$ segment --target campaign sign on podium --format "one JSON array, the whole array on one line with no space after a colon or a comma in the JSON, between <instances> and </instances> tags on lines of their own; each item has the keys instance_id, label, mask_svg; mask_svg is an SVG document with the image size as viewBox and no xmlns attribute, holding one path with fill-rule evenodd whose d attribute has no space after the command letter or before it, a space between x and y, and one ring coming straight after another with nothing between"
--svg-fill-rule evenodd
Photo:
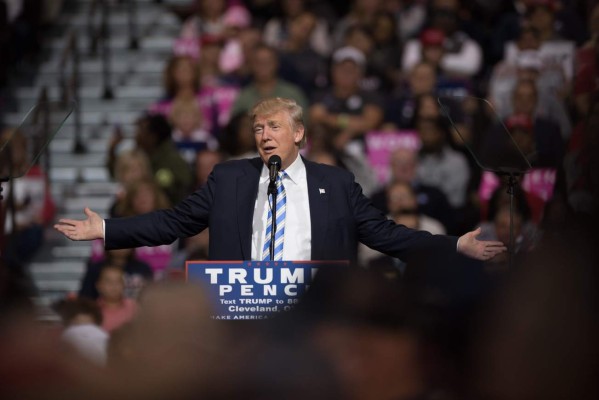
<instances>
[{"instance_id":1,"label":"campaign sign on podium","mask_svg":"<svg viewBox=\"0 0 599 400\"><path fill-rule=\"evenodd\" d=\"M289 311L309 288L318 270L330 266L337 266L349 263L345 261L187 261L186 266L186 280L203 283L208 289L214 308L213 319L224 320L265 319L280 311Z\"/></svg>"}]
</instances>

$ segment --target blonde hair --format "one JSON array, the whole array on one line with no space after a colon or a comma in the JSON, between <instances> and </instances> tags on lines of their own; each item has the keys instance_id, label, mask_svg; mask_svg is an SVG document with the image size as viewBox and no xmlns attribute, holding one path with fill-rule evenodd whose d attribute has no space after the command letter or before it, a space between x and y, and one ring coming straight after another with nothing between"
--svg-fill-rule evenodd
<instances>
[{"instance_id":1,"label":"blonde hair","mask_svg":"<svg viewBox=\"0 0 599 400\"><path fill-rule=\"evenodd\" d=\"M254 124L255 120L258 116L268 116L283 111L287 113L289 117L289 122L293 132L301 128L304 128L304 134L299 143L300 148L304 146L307 140L306 136L305 127L303 120L303 112L302 107L295 101L296 100L278 97L270 98L257 102L248 114L252 125Z\"/></svg>"},{"instance_id":2,"label":"blonde hair","mask_svg":"<svg viewBox=\"0 0 599 400\"><path fill-rule=\"evenodd\" d=\"M122 182L125 173L131 166L135 162L139 162L144 170L145 178L152 178L152 171L148 157L141 149L135 148L130 150L122 152L118 157L116 161L114 173L115 178L118 182Z\"/></svg>"},{"instance_id":3,"label":"blonde hair","mask_svg":"<svg viewBox=\"0 0 599 400\"><path fill-rule=\"evenodd\" d=\"M171 205L164 192L160 187L153 179L149 178L150 179L142 179L138 181L130 183L126 188L125 196L122 201L117 204L117 210L121 216L132 216L137 214L134 208L134 200L140 190L144 187L150 188L154 197L155 204L154 205L155 210L167 208Z\"/></svg>"}]
</instances>

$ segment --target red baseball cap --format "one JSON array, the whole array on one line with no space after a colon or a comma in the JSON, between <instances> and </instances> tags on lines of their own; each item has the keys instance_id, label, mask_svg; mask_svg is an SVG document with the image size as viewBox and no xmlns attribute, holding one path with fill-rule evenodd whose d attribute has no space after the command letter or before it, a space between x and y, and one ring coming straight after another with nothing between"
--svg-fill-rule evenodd
<instances>
[{"instance_id":1,"label":"red baseball cap","mask_svg":"<svg viewBox=\"0 0 599 400\"><path fill-rule=\"evenodd\" d=\"M439 29L435 28L430 28L423 30L420 36L420 40L423 46L442 46L445 40L445 35L443 31Z\"/></svg>"},{"instance_id":2,"label":"red baseball cap","mask_svg":"<svg viewBox=\"0 0 599 400\"><path fill-rule=\"evenodd\" d=\"M532 120L528 115L522 114L515 114L511 116L506 120L506 126L510 131L516 129L523 130L532 134L533 130L533 124Z\"/></svg>"}]
</instances>

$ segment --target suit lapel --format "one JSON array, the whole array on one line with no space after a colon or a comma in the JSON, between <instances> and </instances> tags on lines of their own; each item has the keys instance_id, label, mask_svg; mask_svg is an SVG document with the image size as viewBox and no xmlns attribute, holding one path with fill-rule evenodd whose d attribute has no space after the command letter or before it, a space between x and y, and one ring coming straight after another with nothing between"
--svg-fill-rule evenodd
<instances>
[{"instance_id":1,"label":"suit lapel","mask_svg":"<svg viewBox=\"0 0 599 400\"><path fill-rule=\"evenodd\" d=\"M317 164L304 159L307 175L307 180L311 225L311 260L322 260L325 253L325 238L327 230L328 212L330 188L319 168Z\"/></svg>"},{"instance_id":2,"label":"suit lapel","mask_svg":"<svg viewBox=\"0 0 599 400\"><path fill-rule=\"evenodd\" d=\"M260 158L249 159L249 167L244 170L244 172L237 177L237 185L236 200L239 238L241 245L243 260L251 260L251 254L252 227L255 202L257 196L260 173L262 166L262 162Z\"/></svg>"}]
</instances>

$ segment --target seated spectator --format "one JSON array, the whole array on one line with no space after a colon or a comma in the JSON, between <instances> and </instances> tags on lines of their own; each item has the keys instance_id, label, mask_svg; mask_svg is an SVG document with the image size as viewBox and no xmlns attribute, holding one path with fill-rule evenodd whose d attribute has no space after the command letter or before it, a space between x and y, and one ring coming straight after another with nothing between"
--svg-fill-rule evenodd
<instances>
[{"instance_id":1,"label":"seated spectator","mask_svg":"<svg viewBox=\"0 0 599 400\"><path fill-rule=\"evenodd\" d=\"M218 36L223 34L226 28L224 20L227 9L227 4L226 0L196 0L195 14L188 18L184 23L181 30L180 36L184 38L198 38L204 34L208 34Z\"/></svg>"},{"instance_id":2,"label":"seated spectator","mask_svg":"<svg viewBox=\"0 0 599 400\"><path fill-rule=\"evenodd\" d=\"M489 86L490 97L497 103L502 93L510 92L518 79L531 79L535 80L540 91L556 95L560 99L564 99L568 96L570 89L562 64L543 57L540 50L541 44L540 36L537 30L529 26L525 26L520 30L520 34L515 43L516 53L513 57L504 59L494 67Z\"/></svg>"},{"instance_id":3,"label":"seated spectator","mask_svg":"<svg viewBox=\"0 0 599 400\"><path fill-rule=\"evenodd\" d=\"M137 302L133 299L125 297L124 276L123 270L119 267L108 264L101 269L97 284L97 289L99 294L97 302L102 312L102 328L110 333L130 321L134 316L137 310Z\"/></svg>"},{"instance_id":4,"label":"seated spectator","mask_svg":"<svg viewBox=\"0 0 599 400\"><path fill-rule=\"evenodd\" d=\"M360 141L365 133L378 127L382 119L382 101L375 93L361 90L358 83L363 75L366 64L366 60L362 52L353 47L345 47L336 51L333 56L332 75L332 87L328 90L321 93L315 98L310 109L310 122L315 125L322 125L334 135L334 144L336 149L343 149L352 142ZM363 143L358 150L363 152Z\"/></svg>"},{"instance_id":5,"label":"seated spectator","mask_svg":"<svg viewBox=\"0 0 599 400\"><path fill-rule=\"evenodd\" d=\"M155 210L168 208L170 204L164 193L158 185L152 180L136 182L127 188L126 196L118 206L117 212L123 216L141 215ZM139 260L147 262L152 269L155 281L164 278L167 266L169 265L172 254L176 246L172 243L171 245L151 246L140 247L135 249L136 256Z\"/></svg>"},{"instance_id":6,"label":"seated spectator","mask_svg":"<svg viewBox=\"0 0 599 400\"><path fill-rule=\"evenodd\" d=\"M488 212L484 221L480 224L481 229L480 240L499 240L506 244L510 251L510 213L513 212L513 224L514 254L521 255L532 250L538 239L538 229L532 219L532 211L531 207L536 207L535 201L530 194L525 193L519 186L516 186L514 195L515 199L515 203L512 211L510 211L510 199L506 189L506 185L504 184L496 189L489 201ZM489 267L494 271L503 270L508 267L508 259L509 255L507 252L498 257L496 257L488 263Z\"/></svg>"},{"instance_id":7,"label":"seated spectator","mask_svg":"<svg viewBox=\"0 0 599 400\"><path fill-rule=\"evenodd\" d=\"M557 23L559 8L558 0L530 0L525 5L525 12L520 22L521 25L528 26L537 32L540 43L538 50L546 64L559 64L564 72L566 80L569 84L574 76L575 41L569 40L562 35L558 29L561 24ZM513 42L508 42L505 49L504 60L513 62L517 57L518 51L516 44Z\"/></svg>"},{"instance_id":8,"label":"seated spectator","mask_svg":"<svg viewBox=\"0 0 599 400\"><path fill-rule=\"evenodd\" d=\"M252 82L243 88L232 107L231 115L236 115L247 112L252 106L262 99L270 97L281 97L294 99L298 104L307 109L308 103L305 95L300 88L280 78L278 74L279 60L276 50L264 44L260 44L255 47L250 61L253 79Z\"/></svg>"},{"instance_id":9,"label":"seated spectator","mask_svg":"<svg viewBox=\"0 0 599 400\"><path fill-rule=\"evenodd\" d=\"M389 195L390 197L389 189L396 184L406 184L410 186L415 194L419 213L441 222L445 230L453 233L454 223L453 211L444 193L436 187L423 184L417 180L416 173L418 169L418 154L413 150L399 148L391 153L390 163L391 179L388 185L384 188L372 195L371 199L374 205L387 215L391 212L387 205L390 203Z\"/></svg>"},{"instance_id":10,"label":"seated spectator","mask_svg":"<svg viewBox=\"0 0 599 400\"><path fill-rule=\"evenodd\" d=\"M443 43L444 51L440 65L446 75L453 78L470 78L477 74L483 65L482 50L479 44L468 36L460 27L459 6L459 0L434 0L431 2L430 15L431 23L430 27L439 29L446 35ZM409 72L422 58L422 42L418 39L412 39L407 42L404 48L402 59L402 69Z\"/></svg>"},{"instance_id":11,"label":"seated spectator","mask_svg":"<svg viewBox=\"0 0 599 400\"><path fill-rule=\"evenodd\" d=\"M117 159L109 162L109 170L114 177L118 185L116 196L110 208L109 216L114 217L118 217L117 210L117 205L123 201L126 195L126 188L137 182L143 180L153 179L153 174L151 169L149 160L145 152L138 148L127 150L120 153L116 158L115 151L116 144L112 144L109 150L109 157ZM113 143L121 142L122 138L113 139ZM115 168L110 168L111 164Z\"/></svg>"},{"instance_id":12,"label":"seated spectator","mask_svg":"<svg viewBox=\"0 0 599 400\"><path fill-rule=\"evenodd\" d=\"M364 65L359 84L360 89L370 92L376 92L383 93L391 90L394 83L386 80L385 69L393 65L373 65L375 49L375 43L372 31L369 27L361 25L354 25L347 30L342 48L354 48L361 52L364 57Z\"/></svg>"},{"instance_id":13,"label":"seated spectator","mask_svg":"<svg viewBox=\"0 0 599 400\"><path fill-rule=\"evenodd\" d=\"M417 122L417 130L422 142L422 147L420 151L418 168L416 175L420 182L440 189L446 196L451 206L456 210L461 209L466 203L467 186L470 175L468 163L464 155L452 149L449 145L449 131L441 119L422 119Z\"/></svg>"},{"instance_id":14,"label":"seated spectator","mask_svg":"<svg viewBox=\"0 0 599 400\"><path fill-rule=\"evenodd\" d=\"M355 26L371 26L371 25L375 19L375 15L384 9L384 2L380 0L358 0L351 3L349 12L345 15L335 24L333 32L333 48L338 48L343 47L348 30Z\"/></svg>"},{"instance_id":15,"label":"seated spectator","mask_svg":"<svg viewBox=\"0 0 599 400\"><path fill-rule=\"evenodd\" d=\"M225 136L221 145L224 151L229 159L237 159L257 157L258 155L254 138L254 134L251 130L251 125L247 113L241 113L234 116L233 117L227 127Z\"/></svg>"},{"instance_id":16,"label":"seated spectator","mask_svg":"<svg viewBox=\"0 0 599 400\"><path fill-rule=\"evenodd\" d=\"M376 14L371 28L374 45L371 62L372 68L382 76L385 82L389 84L389 88L395 87L400 82L401 74L401 55L399 49L401 49L402 43L399 35L396 18L392 12L382 11ZM391 89L383 88L388 91Z\"/></svg>"},{"instance_id":17,"label":"seated spectator","mask_svg":"<svg viewBox=\"0 0 599 400\"><path fill-rule=\"evenodd\" d=\"M432 64L424 62L420 62L412 68L405 82L405 86L401 85L389 98L386 102L383 127L386 129L413 129L415 120L416 100L421 95L436 93L436 88L438 77L436 70Z\"/></svg>"},{"instance_id":18,"label":"seated spectator","mask_svg":"<svg viewBox=\"0 0 599 400\"><path fill-rule=\"evenodd\" d=\"M535 51L520 52L517 59L512 76L508 75L501 77L495 75L490 86L490 97L497 113L504 118L514 112L514 98L516 90L523 90L519 82L526 81L533 82L535 87L528 90L534 90L535 108L535 113L552 120L559 124L562 136L566 140L571 132L571 122L561 95L566 82L561 78L561 70L545 65L540 55Z\"/></svg>"},{"instance_id":19,"label":"seated spectator","mask_svg":"<svg viewBox=\"0 0 599 400\"><path fill-rule=\"evenodd\" d=\"M523 155L530 156L529 162L538 167L557 167L561 165L565 148L559 126L552 120L537 112L538 95L534 81L522 80L517 83L513 93L513 104L514 114L509 118L505 119L506 125L512 129L519 128L517 135L522 141L516 144L525 146L531 153ZM508 149L513 148L501 123L499 122L492 126L482 143L482 155L486 161L492 160L496 167L501 161L502 156L515 158L503 160L509 162L517 162L518 155ZM519 133L532 132L532 136L528 139Z\"/></svg>"},{"instance_id":20,"label":"seated spectator","mask_svg":"<svg viewBox=\"0 0 599 400\"><path fill-rule=\"evenodd\" d=\"M213 170L214 166L223 161L223 156L220 152L206 149L198 152L197 157L195 161L195 165L196 187L199 188L206 184L209 176Z\"/></svg>"},{"instance_id":21,"label":"seated spectator","mask_svg":"<svg viewBox=\"0 0 599 400\"><path fill-rule=\"evenodd\" d=\"M107 346L109 337L106 331L102 327L102 314L98 305L94 301L83 298L75 298L71 299L64 299L54 304L52 308L61 317L64 329L61 335L62 340L71 346L82 356L99 366L103 366L106 364L107 352Z\"/></svg>"},{"instance_id":22,"label":"seated spectator","mask_svg":"<svg viewBox=\"0 0 599 400\"><path fill-rule=\"evenodd\" d=\"M206 44L199 67L192 58L185 56L175 56L170 60L164 73L164 82L166 94L165 98L149 106L149 112L161 114L174 123L181 116L172 114L176 110L178 114L183 109L190 113L195 114L197 129L206 132L201 136L206 136L206 143L216 139L220 136L220 131L228 122L231 108L238 91L237 87L228 84L224 77L214 64L213 48L219 51L219 47L212 44Z\"/></svg>"},{"instance_id":23,"label":"seated spectator","mask_svg":"<svg viewBox=\"0 0 599 400\"><path fill-rule=\"evenodd\" d=\"M86 272L82 279L79 296L95 300L98 298L99 294L97 289L97 285L101 270L106 265L111 265L121 268L123 272L124 282L124 296L127 298L137 299L142 288L153 280L153 272L149 264L137 258L135 249L121 249L119 250L105 250L101 258L93 253L88 262ZM98 244L102 247L102 242Z\"/></svg>"},{"instance_id":24,"label":"seated spectator","mask_svg":"<svg viewBox=\"0 0 599 400\"><path fill-rule=\"evenodd\" d=\"M308 10L304 0L282 0L280 4L281 11L279 16L276 16L268 20L263 29L263 42L281 51L289 49L294 34L293 29L294 21L301 16L310 15L313 20L311 29L304 31L307 43L307 48L319 55L321 57L326 57L330 54L332 45L327 23L324 19L317 17Z\"/></svg>"},{"instance_id":25,"label":"seated spectator","mask_svg":"<svg viewBox=\"0 0 599 400\"><path fill-rule=\"evenodd\" d=\"M171 126L165 118L159 115L147 115L138 120L136 129L135 140L138 148L145 152L150 160L150 164L155 180L168 197L171 204L176 204L191 192L193 181L191 169L184 159L180 155L172 139L171 132Z\"/></svg>"},{"instance_id":26,"label":"seated spectator","mask_svg":"<svg viewBox=\"0 0 599 400\"><path fill-rule=\"evenodd\" d=\"M332 75L332 87L316 96L309 110L310 122L315 130L324 132L327 137L326 141L330 143L336 151L347 154L349 159L358 168L352 170L348 164L348 168L356 175L364 175L360 173L367 164L363 134L375 129L380 125L383 115L382 101L375 92L364 91L358 86L365 67L365 59L363 54L354 47L345 47L336 51L333 56ZM367 179L358 180L367 194L376 189L371 170Z\"/></svg>"},{"instance_id":27,"label":"seated spectator","mask_svg":"<svg viewBox=\"0 0 599 400\"><path fill-rule=\"evenodd\" d=\"M199 151L206 148L216 148L219 144L213 136L208 132L203 129L202 118L195 105L188 103L175 103L172 108L170 117L173 127L172 138L181 155L188 163L192 167Z\"/></svg>"},{"instance_id":28,"label":"seated spectator","mask_svg":"<svg viewBox=\"0 0 599 400\"><path fill-rule=\"evenodd\" d=\"M7 127L0 136L0 149L3 149L0 164L0 176L18 178L12 180L12 186L4 185L3 199L0 208L5 215L0 215L1 227L3 231L8 233L4 256L11 262L21 263L30 261L44 242L44 229L53 221L55 210L55 205L51 196L50 188L46 174L39 164L32 165L32 157L38 151L32 147L34 143L34 137L27 137L23 132ZM14 212L14 221L12 217Z\"/></svg>"},{"instance_id":29,"label":"seated spectator","mask_svg":"<svg viewBox=\"0 0 599 400\"><path fill-rule=\"evenodd\" d=\"M397 182L389 185L387 189L387 201L388 217L398 224L406 226L410 228L429 232L433 234L445 234L446 231L442 224L437 220L421 213L418 206L417 194L409 183ZM393 258L386 256L367 247L361 244L359 251L361 263L367 266L371 261L380 266L381 260L374 261L374 259L384 257L388 258L387 262L391 265L394 263Z\"/></svg>"},{"instance_id":30,"label":"seated spectator","mask_svg":"<svg viewBox=\"0 0 599 400\"><path fill-rule=\"evenodd\" d=\"M305 11L289 21L288 34L284 43L279 47L279 51L281 68L281 76L285 79L301 88L308 98L312 97L315 90L324 86L327 80L327 67L325 62L325 58L311 47L309 40L317 25L317 18L312 12Z\"/></svg>"},{"instance_id":31,"label":"seated spectator","mask_svg":"<svg viewBox=\"0 0 599 400\"><path fill-rule=\"evenodd\" d=\"M426 2L419 0L403 0L401 1L395 2L394 7L391 11L395 15L397 28L399 36L400 42L404 43L408 40L418 35L427 20L427 11Z\"/></svg>"}]
</instances>

